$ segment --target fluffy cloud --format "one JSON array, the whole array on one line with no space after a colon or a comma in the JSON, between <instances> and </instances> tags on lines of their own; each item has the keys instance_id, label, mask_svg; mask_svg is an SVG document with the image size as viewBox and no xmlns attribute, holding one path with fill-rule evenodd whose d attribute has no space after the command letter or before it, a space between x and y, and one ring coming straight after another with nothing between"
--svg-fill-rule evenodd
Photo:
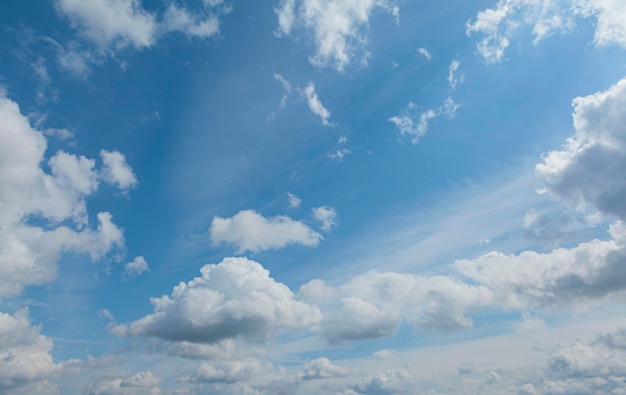
<instances>
[{"instance_id":1,"label":"fluffy cloud","mask_svg":"<svg viewBox=\"0 0 626 395\"><path fill-rule=\"evenodd\" d=\"M258 373L263 367L261 362L252 358L238 361L203 362L197 367L192 376L184 379L190 381L212 383L233 383L246 380L256 373Z\"/></svg>"},{"instance_id":2,"label":"fluffy cloud","mask_svg":"<svg viewBox=\"0 0 626 395\"><path fill-rule=\"evenodd\" d=\"M134 277L150 271L147 262L143 256L138 256L132 261L125 264L124 269L124 275L128 277Z\"/></svg>"},{"instance_id":3,"label":"fluffy cloud","mask_svg":"<svg viewBox=\"0 0 626 395\"><path fill-rule=\"evenodd\" d=\"M338 377L344 377L350 375L350 370L346 368L332 364L332 362L327 358L321 357L305 363L302 375L302 379L306 380L319 379Z\"/></svg>"},{"instance_id":4,"label":"fluffy cloud","mask_svg":"<svg viewBox=\"0 0 626 395\"><path fill-rule=\"evenodd\" d=\"M116 151L110 152L105 150L101 150L100 155L103 161L102 176L106 181L116 186L123 191L127 190L136 186L138 182L134 173L126 161L124 155Z\"/></svg>"},{"instance_id":5,"label":"fluffy cloud","mask_svg":"<svg viewBox=\"0 0 626 395\"><path fill-rule=\"evenodd\" d=\"M321 229L327 232L337 225L337 211L333 207L327 206L321 206L311 209L313 216L316 220L321 221Z\"/></svg>"},{"instance_id":6,"label":"fluffy cloud","mask_svg":"<svg viewBox=\"0 0 626 395\"><path fill-rule=\"evenodd\" d=\"M91 382L87 390L87 395L141 395L145 394L152 395L159 395L163 393L160 387L164 382L162 378L155 376L151 371L146 371L135 373L126 371L117 373L108 373L97 378Z\"/></svg>"},{"instance_id":7,"label":"fluffy cloud","mask_svg":"<svg viewBox=\"0 0 626 395\"><path fill-rule=\"evenodd\" d=\"M409 394L417 393L415 386L415 380L410 374L403 370L388 370L388 371L372 375L352 385L349 390L343 393L345 395L355 394L378 395Z\"/></svg>"},{"instance_id":8,"label":"fluffy cloud","mask_svg":"<svg viewBox=\"0 0 626 395\"><path fill-rule=\"evenodd\" d=\"M596 17L595 44L600 45L615 44L626 47L626 5L621 0L499 0L495 7L480 11L477 15L475 21L468 21L466 28L467 35L478 35L482 36L477 45L477 49L487 62L494 63L501 61L513 35L522 26L531 26L535 44L555 31L569 30L573 27L576 17Z\"/></svg>"},{"instance_id":9,"label":"fluffy cloud","mask_svg":"<svg viewBox=\"0 0 626 395\"><path fill-rule=\"evenodd\" d=\"M302 202L302 199L291 193L287 192L286 194L289 200L289 207L291 208L295 208L299 207Z\"/></svg>"},{"instance_id":10,"label":"fluffy cloud","mask_svg":"<svg viewBox=\"0 0 626 395\"><path fill-rule=\"evenodd\" d=\"M536 172L543 180L547 191L574 208L583 209L590 208L626 221L626 180L623 176L626 164L626 114L623 109L626 105L626 79L623 79L605 91L574 99L573 104L574 109L573 120L576 134L569 139L562 150L549 152L536 167Z\"/></svg>"},{"instance_id":11,"label":"fluffy cloud","mask_svg":"<svg viewBox=\"0 0 626 395\"><path fill-rule=\"evenodd\" d=\"M79 28L86 37L100 45L105 46L113 44L122 46L131 45L137 48L148 47L153 44L157 28L157 23L154 14L145 11L138 0L56 0L56 5L58 12L67 17L75 27Z\"/></svg>"},{"instance_id":12,"label":"fluffy cloud","mask_svg":"<svg viewBox=\"0 0 626 395\"><path fill-rule=\"evenodd\" d=\"M548 253L539 253L532 251L525 251L517 255L508 255L497 252L492 252L471 260L461 260L456 263L457 270L467 277L494 290L499 296L499 300L505 305L513 307L528 307L542 308L548 306L568 306L574 303L595 300L602 300L608 296L623 292L626 288L626 274L623 269L626 259L626 234L623 224L619 223L611 227L612 239L608 241L594 240L580 244L570 249L560 248Z\"/></svg>"},{"instance_id":13,"label":"fluffy cloud","mask_svg":"<svg viewBox=\"0 0 626 395\"><path fill-rule=\"evenodd\" d=\"M324 107L315 90L315 85L311 82L302 90L302 94L305 98L307 100L307 104L312 113L320 118L321 123L326 126L330 126L332 125L329 121L330 115L330 111Z\"/></svg>"},{"instance_id":14,"label":"fluffy cloud","mask_svg":"<svg viewBox=\"0 0 626 395\"><path fill-rule=\"evenodd\" d=\"M216 245L222 243L229 243L235 245L239 254L247 250L254 252L270 249L282 248L290 244L300 244L311 247L316 246L323 237L303 223L292 219L286 216L278 216L266 218L252 210L243 210L230 218L214 217L209 231L212 242Z\"/></svg>"},{"instance_id":15,"label":"fluffy cloud","mask_svg":"<svg viewBox=\"0 0 626 395\"><path fill-rule=\"evenodd\" d=\"M117 325L112 329L115 334L125 336L152 336L174 341L186 341L200 343L212 343L231 338L240 337L253 342L265 342L281 329L304 329L316 324L322 319L318 308L296 300L289 288L269 277L269 272L256 262L243 258L227 258L218 264L205 265L201 270L202 275L187 283L182 282L174 288L171 295L150 299L154 309L153 313L127 325Z\"/></svg>"},{"instance_id":16,"label":"fluffy cloud","mask_svg":"<svg viewBox=\"0 0 626 395\"><path fill-rule=\"evenodd\" d=\"M392 1L382 0L366 0L362 1L342 0L282 0L279 6L275 11L278 17L278 28L276 32L277 36L290 35L295 28L302 28L311 32L315 40L316 50L315 54L309 57L310 64L320 67L331 66L341 71L352 62L355 56L359 56L362 61L366 60L367 54L365 47L367 40L365 32L369 24L369 18L376 9L388 12L398 17L398 8Z\"/></svg>"},{"instance_id":17,"label":"fluffy cloud","mask_svg":"<svg viewBox=\"0 0 626 395\"><path fill-rule=\"evenodd\" d=\"M0 92L0 171L0 183L3 187L0 191L0 297L20 294L25 286L49 283L56 277L56 263L63 252L75 252L88 254L95 260L108 253L111 249L123 247L124 240L122 230L112 222L112 216L106 212L97 214L98 224L96 229L89 228L85 198L96 191L102 178L102 171L96 168L94 160L60 151L48 160L49 174L42 167L48 142L43 134L31 126L26 116L22 115L18 105ZM33 225L32 220L40 221L41 226ZM117 156L124 158L120 153L113 152Z\"/></svg>"},{"instance_id":18,"label":"fluffy cloud","mask_svg":"<svg viewBox=\"0 0 626 395\"><path fill-rule=\"evenodd\" d=\"M40 326L31 326L28 309L21 309L12 315L0 312L0 362L0 392L9 393L22 387L31 388L39 386L48 387L46 380L58 375L62 370L62 365L54 363L50 353L53 344L51 340L40 334Z\"/></svg>"},{"instance_id":19,"label":"fluffy cloud","mask_svg":"<svg viewBox=\"0 0 626 395\"><path fill-rule=\"evenodd\" d=\"M323 284L317 283L315 288L308 284L302 287L301 294L311 294L310 289L323 289L325 295L334 295L341 300L339 306L327 305L329 310L325 315L322 336L332 344L339 344L349 341L379 338L393 335L402 321L411 323L423 331L454 329L472 326L472 319L466 314L483 306L488 306L495 302L493 292L485 286L466 284L450 277L438 276L420 276L403 273L381 273L374 270L354 278L334 289L334 294Z\"/></svg>"},{"instance_id":20,"label":"fluffy cloud","mask_svg":"<svg viewBox=\"0 0 626 395\"><path fill-rule=\"evenodd\" d=\"M429 109L421 113L416 120L412 114L418 106L410 102L400 115L389 118L388 121L393 123L396 127L401 136L410 136L412 144L416 144L419 140L428 130L430 121L441 116L448 118L454 118L460 105L454 102L455 101L449 96L440 107L436 109Z\"/></svg>"},{"instance_id":21,"label":"fluffy cloud","mask_svg":"<svg viewBox=\"0 0 626 395\"><path fill-rule=\"evenodd\" d=\"M179 7L174 4L170 4L167 9L164 15L163 26L166 31L179 31L190 37L194 37L207 38L215 35L219 32L220 22L217 15L211 14L203 19L183 8Z\"/></svg>"}]
</instances>

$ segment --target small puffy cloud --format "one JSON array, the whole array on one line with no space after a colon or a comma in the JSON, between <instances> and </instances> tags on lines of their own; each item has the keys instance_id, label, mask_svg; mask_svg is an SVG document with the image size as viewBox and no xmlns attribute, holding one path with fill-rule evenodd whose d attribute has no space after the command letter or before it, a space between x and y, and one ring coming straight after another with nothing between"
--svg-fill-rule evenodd
<instances>
[{"instance_id":1,"label":"small puffy cloud","mask_svg":"<svg viewBox=\"0 0 626 395\"><path fill-rule=\"evenodd\" d=\"M124 276L129 277L135 277L147 272L151 271L150 270L146 261L143 256L137 256L134 260L125 264L124 269Z\"/></svg>"},{"instance_id":2,"label":"small puffy cloud","mask_svg":"<svg viewBox=\"0 0 626 395\"><path fill-rule=\"evenodd\" d=\"M350 375L350 370L347 368L335 365L327 358L322 357L306 362L305 364L301 378L305 380L321 379L339 377L345 377Z\"/></svg>"},{"instance_id":3,"label":"small puffy cloud","mask_svg":"<svg viewBox=\"0 0 626 395\"><path fill-rule=\"evenodd\" d=\"M418 53L421 55L428 61L432 60L432 56L431 53L425 48L421 47L419 48L418 49Z\"/></svg>"},{"instance_id":4,"label":"small puffy cloud","mask_svg":"<svg viewBox=\"0 0 626 395\"><path fill-rule=\"evenodd\" d=\"M41 327L31 325L28 309L17 310L13 315L0 312L0 362L0 393L9 393L13 390L20 389L37 388L41 386L41 390L50 386L46 381L62 373L63 365L54 363L51 353L53 344L50 339L40 334Z\"/></svg>"},{"instance_id":5,"label":"small puffy cloud","mask_svg":"<svg viewBox=\"0 0 626 395\"><path fill-rule=\"evenodd\" d=\"M99 45L106 46L113 44L120 46L125 46L129 45L138 48L149 47L154 43L157 27L157 23L155 15L143 9L139 0L54 0L58 12L68 18L72 25L80 30L85 36Z\"/></svg>"},{"instance_id":6,"label":"small puffy cloud","mask_svg":"<svg viewBox=\"0 0 626 395\"><path fill-rule=\"evenodd\" d=\"M389 118L388 121L393 123L401 136L405 136L410 137L413 144L416 144L419 140L428 130L430 122L434 119L443 116L449 119L454 118L460 105L454 102L455 101L449 96L440 107L436 109L429 109L421 113L416 119L413 114L417 106L411 102L403 109L400 115Z\"/></svg>"},{"instance_id":7,"label":"small puffy cloud","mask_svg":"<svg viewBox=\"0 0 626 395\"><path fill-rule=\"evenodd\" d=\"M307 102L308 107L314 114L320 118L322 125L329 126L333 126L329 121L330 115L330 111L324 107L317 94L315 90L315 85L311 82L302 90L302 94L305 98Z\"/></svg>"},{"instance_id":8,"label":"small puffy cloud","mask_svg":"<svg viewBox=\"0 0 626 395\"><path fill-rule=\"evenodd\" d=\"M338 149L335 153L329 154L327 155L329 158L338 162L342 162L346 156L350 154L351 152L352 151L346 148L340 148L342 149Z\"/></svg>"},{"instance_id":9,"label":"small puffy cloud","mask_svg":"<svg viewBox=\"0 0 626 395\"><path fill-rule=\"evenodd\" d=\"M536 173L543 179L546 190L571 207L582 210L588 209L597 210L603 214L626 220L626 179L622 176L626 165L626 113L622 110L626 105L626 79L622 79L607 90L584 97L579 97L573 100L573 122L576 134L568 139L562 150L548 152L543 158L543 162L536 166Z\"/></svg>"},{"instance_id":10,"label":"small puffy cloud","mask_svg":"<svg viewBox=\"0 0 626 395\"><path fill-rule=\"evenodd\" d=\"M267 271L259 263L243 258L226 258L218 264L205 265L201 270L201 276L187 283L182 282L174 288L172 294L150 299L154 309L153 313L129 324L118 325L112 328L113 333L123 336L141 336L162 338L171 341L184 341L196 343L214 343L228 339L240 337L253 342L265 342L281 329L304 329L316 324L321 320L321 314L318 308L296 300L292 292L287 286L272 279Z\"/></svg>"},{"instance_id":11,"label":"small puffy cloud","mask_svg":"<svg viewBox=\"0 0 626 395\"><path fill-rule=\"evenodd\" d=\"M282 248L291 244L300 244L311 247L317 246L323 237L303 223L292 219L286 216L277 216L266 218L252 210L243 210L229 218L214 217L209 232L213 244L228 243L236 246L238 254L247 251L258 252L264 250Z\"/></svg>"},{"instance_id":12,"label":"small puffy cloud","mask_svg":"<svg viewBox=\"0 0 626 395\"><path fill-rule=\"evenodd\" d=\"M86 393L89 395L142 395L146 394L153 395L162 395L161 385L165 382L162 378L155 376L152 372L148 371L134 373L127 371L122 372L104 374L94 379L89 385Z\"/></svg>"},{"instance_id":13,"label":"small puffy cloud","mask_svg":"<svg viewBox=\"0 0 626 395\"><path fill-rule=\"evenodd\" d=\"M319 206L321 207L312 208L313 217L321 223L321 229L327 232L337 225L337 211L333 207L327 206Z\"/></svg>"},{"instance_id":14,"label":"small puffy cloud","mask_svg":"<svg viewBox=\"0 0 626 395\"><path fill-rule=\"evenodd\" d=\"M102 177L105 181L115 185L123 191L133 188L138 183L135 175L131 168L126 161L125 156L117 151L111 151L101 150L100 155L103 162Z\"/></svg>"},{"instance_id":15,"label":"small puffy cloud","mask_svg":"<svg viewBox=\"0 0 626 395\"><path fill-rule=\"evenodd\" d=\"M289 207L291 208L295 208L299 207L302 202L302 199L291 193L287 192L286 194L289 200Z\"/></svg>"},{"instance_id":16,"label":"small puffy cloud","mask_svg":"<svg viewBox=\"0 0 626 395\"><path fill-rule=\"evenodd\" d=\"M275 9L278 19L278 27L275 34L279 37L291 34L295 28L301 28L311 33L314 39L316 48L315 54L309 57L310 64L320 67L332 66L339 71L344 70L358 56L363 63L367 58L368 54L366 50L367 37L365 33L368 27L370 17L375 10L380 10L390 13L398 20L399 10L393 1L383 0L368 0L362 1L340 0L281 0L280 5Z\"/></svg>"}]
</instances>

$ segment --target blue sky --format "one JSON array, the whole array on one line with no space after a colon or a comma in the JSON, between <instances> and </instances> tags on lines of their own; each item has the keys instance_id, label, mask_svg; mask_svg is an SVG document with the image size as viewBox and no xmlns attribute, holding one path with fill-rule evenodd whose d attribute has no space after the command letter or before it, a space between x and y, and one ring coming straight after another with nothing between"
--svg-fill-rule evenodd
<instances>
[{"instance_id":1,"label":"blue sky","mask_svg":"<svg viewBox=\"0 0 626 395\"><path fill-rule=\"evenodd\" d=\"M278 0L270 2L207 0L5 0L0 7L0 364L0 394L418 394L475 393L550 394L619 393L625 382L626 208L626 5L618 0L497 0L433 2L393 0Z\"/></svg>"}]
</instances>

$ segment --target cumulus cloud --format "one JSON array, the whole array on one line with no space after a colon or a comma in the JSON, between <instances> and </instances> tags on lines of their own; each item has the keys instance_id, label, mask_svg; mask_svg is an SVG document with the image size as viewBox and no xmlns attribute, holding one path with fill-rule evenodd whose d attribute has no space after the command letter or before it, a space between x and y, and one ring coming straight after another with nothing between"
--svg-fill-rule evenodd
<instances>
[{"instance_id":1,"label":"cumulus cloud","mask_svg":"<svg viewBox=\"0 0 626 395\"><path fill-rule=\"evenodd\" d=\"M323 237L303 223L292 219L286 216L277 216L266 218L252 210L242 210L230 218L214 217L209 231L211 240L214 244L227 243L235 245L239 254L246 251L258 252L264 250L282 248L291 244L300 244L311 247L317 246Z\"/></svg>"},{"instance_id":2,"label":"cumulus cloud","mask_svg":"<svg viewBox=\"0 0 626 395\"><path fill-rule=\"evenodd\" d=\"M101 179L101 170L96 168L94 160L60 151L48 159L49 174L42 167L48 142L43 134L31 126L27 117L21 114L19 106L0 92L0 172L0 280L0 297L20 294L25 286L45 284L55 279L57 270L56 263L64 252L88 253L92 259L98 259L113 249L123 247L124 239L122 230L113 223L111 214L104 212L97 214L98 225L94 230L88 226L86 199L97 190ZM31 219L37 219L41 225L35 225Z\"/></svg>"},{"instance_id":3,"label":"cumulus cloud","mask_svg":"<svg viewBox=\"0 0 626 395\"><path fill-rule=\"evenodd\" d=\"M344 392L345 395L352 394L381 395L406 394L415 393L415 379L407 372L403 370L389 370L387 371L369 376L351 385L348 391Z\"/></svg>"},{"instance_id":4,"label":"cumulus cloud","mask_svg":"<svg viewBox=\"0 0 626 395\"><path fill-rule=\"evenodd\" d=\"M112 184L116 185L120 190L124 191L134 187L138 182L134 173L126 161L125 156L117 151L113 151L101 150L100 155L102 159L103 163L102 175L103 179Z\"/></svg>"},{"instance_id":5,"label":"cumulus cloud","mask_svg":"<svg viewBox=\"0 0 626 395\"><path fill-rule=\"evenodd\" d=\"M570 137L562 150L552 151L545 155L542 162L536 166L536 173L543 179L546 190L571 207L581 210L589 209L597 210L603 214L626 220L626 179L622 176L626 165L626 113L622 110L626 104L626 79L622 79L607 90L584 97L579 97L573 100L573 122L575 130L574 136Z\"/></svg>"},{"instance_id":6,"label":"cumulus cloud","mask_svg":"<svg viewBox=\"0 0 626 395\"><path fill-rule=\"evenodd\" d=\"M61 373L63 366L54 362L50 353L53 345L50 339L40 334L41 327L31 325L28 309L17 310L13 315L0 312L0 362L0 392L9 394L13 390L29 388L34 389L38 387L43 389L50 386L46 380L54 377Z\"/></svg>"},{"instance_id":7,"label":"cumulus cloud","mask_svg":"<svg viewBox=\"0 0 626 395\"><path fill-rule=\"evenodd\" d=\"M165 13L163 19L163 26L166 31L178 31L190 37L195 37L206 38L211 37L219 33L220 23L218 16L214 14L210 14L203 18L182 7L180 7L174 4L170 4Z\"/></svg>"},{"instance_id":8,"label":"cumulus cloud","mask_svg":"<svg viewBox=\"0 0 626 395\"><path fill-rule=\"evenodd\" d=\"M165 382L162 378L155 376L152 372L148 371L134 373L127 371L122 372L114 372L105 374L94 379L88 386L87 391L87 395L141 395L145 394L154 395L159 395L163 393L160 387Z\"/></svg>"},{"instance_id":9,"label":"cumulus cloud","mask_svg":"<svg viewBox=\"0 0 626 395\"><path fill-rule=\"evenodd\" d=\"M488 63L496 63L501 61L512 37L520 27L530 27L534 36L534 44L556 31L566 31L572 28L577 17L595 17L597 21L594 40L597 45L615 44L626 47L626 4L618 0L499 0L495 7L483 10L478 13L474 21L468 21L465 32L469 35L477 35L482 36L477 45L478 51Z\"/></svg>"},{"instance_id":10,"label":"cumulus cloud","mask_svg":"<svg viewBox=\"0 0 626 395\"><path fill-rule=\"evenodd\" d=\"M302 375L302 379L306 380L321 379L337 377L345 377L350 374L350 370L347 368L335 365L327 358L321 357L305 363Z\"/></svg>"},{"instance_id":11,"label":"cumulus cloud","mask_svg":"<svg viewBox=\"0 0 626 395\"><path fill-rule=\"evenodd\" d=\"M324 107L315 90L315 85L311 82L302 90L302 94L305 98L308 106L312 113L320 118L322 125L329 126L333 126L329 121L330 115L330 111Z\"/></svg>"},{"instance_id":12,"label":"cumulus cloud","mask_svg":"<svg viewBox=\"0 0 626 395\"><path fill-rule=\"evenodd\" d=\"M143 256L137 256L134 260L125 264L124 269L124 275L127 277L135 277L147 272L151 271L150 270L146 261Z\"/></svg>"},{"instance_id":13,"label":"cumulus cloud","mask_svg":"<svg viewBox=\"0 0 626 395\"><path fill-rule=\"evenodd\" d=\"M272 279L267 271L259 263L243 258L227 258L218 264L205 265L201 270L201 276L187 283L182 282L174 288L170 296L166 295L150 299L155 312L131 323L118 325L112 328L113 333L123 336L141 336L156 337L172 341L185 341L197 343L213 343L228 339L240 337L253 342L265 342L281 329L305 329L317 324L321 319L321 314L318 308L296 300L292 292L287 286Z\"/></svg>"},{"instance_id":14,"label":"cumulus cloud","mask_svg":"<svg viewBox=\"0 0 626 395\"><path fill-rule=\"evenodd\" d=\"M332 344L339 344L349 341L379 338L393 335L402 321L407 322L424 331L457 329L472 326L472 320L466 313L494 303L493 291L482 285L472 285L444 276L421 276L399 273L371 271L353 278L335 289L341 300L340 305L329 307L330 311L325 312L322 336Z\"/></svg>"},{"instance_id":15,"label":"cumulus cloud","mask_svg":"<svg viewBox=\"0 0 626 395\"><path fill-rule=\"evenodd\" d=\"M263 365L259 360L250 358L240 361L230 361L208 362L204 362L199 365L191 376L184 379L188 381L211 383L233 383L246 380L263 369Z\"/></svg>"},{"instance_id":16,"label":"cumulus cloud","mask_svg":"<svg viewBox=\"0 0 626 395\"><path fill-rule=\"evenodd\" d=\"M337 225L337 211L333 207L327 206L321 206L311 209L313 217L321 223L321 229L327 232Z\"/></svg>"},{"instance_id":17,"label":"cumulus cloud","mask_svg":"<svg viewBox=\"0 0 626 395\"><path fill-rule=\"evenodd\" d=\"M368 38L366 34L370 17L376 9L391 14L398 18L399 10L393 1L381 0L352 1L348 0L282 0L280 4L275 10L278 17L278 27L275 34L279 37L291 34L296 28L300 28L311 34L314 38L316 49L315 53L309 57L310 63L318 67L330 66L342 72L357 56L363 62L367 60L368 54L366 49Z\"/></svg>"},{"instance_id":18,"label":"cumulus cloud","mask_svg":"<svg viewBox=\"0 0 626 395\"><path fill-rule=\"evenodd\" d=\"M460 105L454 102L454 100L449 96L440 107L436 109L429 109L421 113L416 119L413 114L418 107L412 101L403 109L400 115L389 118L388 121L393 123L401 136L405 136L410 137L413 144L416 144L420 139L428 130L430 122L434 119L443 116L449 119L454 118Z\"/></svg>"}]
</instances>

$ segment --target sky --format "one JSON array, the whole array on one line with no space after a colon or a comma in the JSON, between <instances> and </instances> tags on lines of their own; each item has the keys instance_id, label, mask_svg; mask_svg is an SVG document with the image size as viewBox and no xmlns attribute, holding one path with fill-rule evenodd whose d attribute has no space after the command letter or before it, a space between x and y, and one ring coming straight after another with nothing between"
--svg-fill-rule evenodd
<instances>
[{"instance_id":1,"label":"sky","mask_svg":"<svg viewBox=\"0 0 626 395\"><path fill-rule=\"evenodd\" d=\"M623 0L271 0L2 0L0 11L0 394L175 395L356 394L626 394L626 8Z\"/></svg>"}]
</instances>

